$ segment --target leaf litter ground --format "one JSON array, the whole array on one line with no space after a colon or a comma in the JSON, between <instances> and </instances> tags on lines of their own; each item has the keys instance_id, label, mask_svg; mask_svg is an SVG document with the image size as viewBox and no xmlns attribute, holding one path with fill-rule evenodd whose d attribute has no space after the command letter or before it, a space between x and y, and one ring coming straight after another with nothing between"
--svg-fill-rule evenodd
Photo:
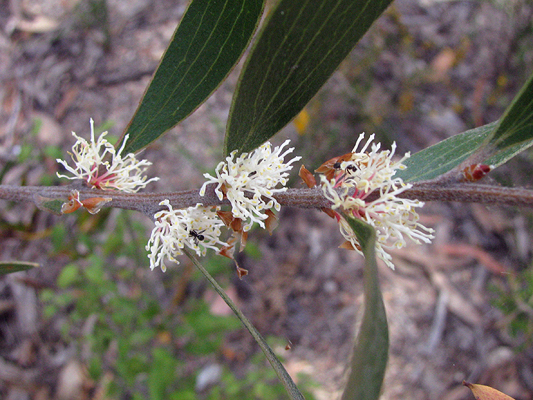
<instances>
[{"instance_id":1,"label":"leaf litter ground","mask_svg":"<svg viewBox=\"0 0 533 400\"><path fill-rule=\"evenodd\" d=\"M360 131L376 132L385 143L397 140L400 150L413 152L466 129L497 119L531 71L532 7L524 1L512 1L501 8L494 2L456 2L400 0L382 17L307 108L312 120L300 136L291 124L276 140L291 137L310 170L327 159L348 152ZM530 264L531 228L524 212L457 204L429 204L423 212L424 223L438 231L433 246L411 247L395 253L396 272L381 267L381 279L390 326L391 348L383 399L469 399L471 395L461 385L462 380L489 384L516 398L533 399L531 349L513 353L513 341L502 327L504 316L490 304L494 296L491 286L505 283L501 270L511 274ZM21 2L24 12L17 21L14 9L0 14L3 27L9 22L18 27L1 42L0 62L1 97L6 106L0 111L2 164L8 161L14 145L30 144L43 152L52 145L67 150L71 143L70 130L85 134L90 116L100 123L113 121L110 132L118 136L132 114L185 6L185 2L137 0L126 7L120 2L109 1L109 30L96 19L81 18L87 10L48 0L35 5ZM362 316L362 265L359 256L336 248L342 240L333 221L316 211L283 209L280 225L272 237L255 230L250 236L252 250L239 256L240 265L251 270L246 280L229 279L229 289L260 331L291 343L291 351L280 350L290 373L305 372L322 385L315 392L317 398L332 399L341 390L346 359L351 349L356 318ZM7 277L0 282L0 394L6 399L22 393L30 397L55 399L69 389L95 394L95 384L71 388L66 382L87 382L82 356L72 349L74 344L60 335L58 324L45 323L38 294L47 287L57 291L56 278L73 255L87 254L90 248L80 239L70 252L56 244L49 228L60 222L66 231L91 236L91 220L52 217L36 211L28 204L4 205L1 217L6 223L0 248L1 258L40 262L43 268ZM162 177L152 190L163 191L199 188L202 174L218 163L222 151L224 127L236 78L234 72L218 92L190 118L142 154L154 163L152 174ZM205 296L207 286L185 278L188 267L171 274L150 273L146 262L106 256L106 264L136 271L144 291L152 289L165 309L176 311L192 298ZM222 348L222 358L209 357L189 363L193 377L206 363L223 362L239 376L250 367L249 356L258 350L246 332L229 333ZM40 184L42 177L56 172L52 156L41 161L31 158L7 171L2 184ZM530 160L524 159L500 173L508 180L527 183ZM117 212L103 218L103 236L112 236ZM38 33L37 17L47 17L53 26ZM35 138L29 133L36 118L42 123ZM34 15L33 24L23 24L27 15ZM215 313L217 301L208 296ZM133 216L147 226L150 222Z\"/></svg>"}]
</instances>

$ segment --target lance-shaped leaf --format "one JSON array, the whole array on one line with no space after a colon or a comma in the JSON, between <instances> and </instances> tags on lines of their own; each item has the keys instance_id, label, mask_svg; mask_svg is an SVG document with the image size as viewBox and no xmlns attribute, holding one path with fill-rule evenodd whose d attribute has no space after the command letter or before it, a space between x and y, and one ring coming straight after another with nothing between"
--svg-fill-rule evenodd
<instances>
[{"instance_id":1,"label":"lance-shaped leaf","mask_svg":"<svg viewBox=\"0 0 533 400\"><path fill-rule=\"evenodd\" d=\"M169 45L135 114L124 133L130 135L125 148L126 153L138 151L156 139L190 114L209 97L225 78L239 59L257 26L263 9L264 0L192 0Z\"/></svg>"},{"instance_id":2,"label":"lance-shaped leaf","mask_svg":"<svg viewBox=\"0 0 533 400\"><path fill-rule=\"evenodd\" d=\"M243 69L233 101L225 139L225 149L226 155L236 148L240 152L249 152L270 138L294 118L317 92L372 24L393 0L280 0L275 9L271 11L268 21L262 30Z\"/></svg>"},{"instance_id":3,"label":"lance-shaped leaf","mask_svg":"<svg viewBox=\"0 0 533 400\"><path fill-rule=\"evenodd\" d=\"M533 74L514 99L500 120L465 132L451 137L415 154L404 162L408 169L402 171L398 171L397 175L407 182L411 182L434 179L458 166L471 156L474 163L482 163L496 167L503 164L519 153L533 145Z\"/></svg>"},{"instance_id":4,"label":"lance-shaped leaf","mask_svg":"<svg viewBox=\"0 0 533 400\"><path fill-rule=\"evenodd\" d=\"M36 267L40 267L38 263L27 262L15 261L7 261L5 262L0 262L0 275L5 275L5 274L28 270Z\"/></svg>"},{"instance_id":5,"label":"lance-shaped leaf","mask_svg":"<svg viewBox=\"0 0 533 400\"><path fill-rule=\"evenodd\" d=\"M387 364L389 343L386 314L378 279L378 273L375 252L375 243L376 237L375 230L369 225L360 220L353 219L345 215L345 217L356 236L365 257L364 278L364 290L365 308L361 327L356 339L351 361L351 371L341 400L378 400Z\"/></svg>"},{"instance_id":6,"label":"lance-shaped leaf","mask_svg":"<svg viewBox=\"0 0 533 400\"><path fill-rule=\"evenodd\" d=\"M533 73L516 96L503 115L494 131L486 140L486 144L496 147L496 151L501 151L509 147L526 142L531 142L533 139Z\"/></svg>"},{"instance_id":7,"label":"lance-shaped leaf","mask_svg":"<svg viewBox=\"0 0 533 400\"><path fill-rule=\"evenodd\" d=\"M414 154L403 162L407 168L403 170L398 170L396 175L404 180L404 182L413 182L434 179L458 166L468 158L485 148L484 143L494 130L499 121L495 122L473 129L451 137L421 151ZM533 141L525 141L508 146L497 151L491 155L482 159L476 159L476 163L482 162L487 165L500 166L518 154L533 145Z\"/></svg>"},{"instance_id":8,"label":"lance-shaped leaf","mask_svg":"<svg viewBox=\"0 0 533 400\"><path fill-rule=\"evenodd\" d=\"M224 291L223 289L192 253L185 249L184 252L212 285L216 291L236 315L249 332L250 332L258 344L276 373L278 377L284 386L291 399L296 400L304 400L303 396L281 362L278 359L273 351L260 334L246 317L237 307L228 295Z\"/></svg>"},{"instance_id":9,"label":"lance-shaped leaf","mask_svg":"<svg viewBox=\"0 0 533 400\"><path fill-rule=\"evenodd\" d=\"M498 122L496 122L453 136L414 154L403 162L407 168L403 170L398 170L396 176L400 177L406 182L412 182L433 179L451 170L457 166L477 150L495 127Z\"/></svg>"}]
</instances>

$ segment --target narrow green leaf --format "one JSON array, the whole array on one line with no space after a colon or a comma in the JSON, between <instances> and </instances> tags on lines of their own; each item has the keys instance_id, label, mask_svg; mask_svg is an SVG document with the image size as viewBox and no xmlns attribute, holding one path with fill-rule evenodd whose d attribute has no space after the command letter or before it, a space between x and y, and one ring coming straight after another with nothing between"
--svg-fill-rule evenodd
<instances>
[{"instance_id":1,"label":"narrow green leaf","mask_svg":"<svg viewBox=\"0 0 533 400\"><path fill-rule=\"evenodd\" d=\"M474 153L482 148L487 139L498 124L498 120L491 123L462 133L451 137L421 151L416 153L403 162L408 167L404 170L399 170L396 175L404 180L404 182L413 182L433 179L451 170L459 165ZM533 145L533 141L526 141L506 147L497 151L491 156L481 161L488 165L500 166L522 151Z\"/></svg>"},{"instance_id":2,"label":"narrow green leaf","mask_svg":"<svg viewBox=\"0 0 533 400\"><path fill-rule=\"evenodd\" d=\"M490 145L495 146L497 150L502 150L512 146L526 142L531 142L533 139L533 73L513 100L511 104L507 109L501 119L497 127L494 131L487 139L486 143Z\"/></svg>"},{"instance_id":3,"label":"narrow green leaf","mask_svg":"<svg viewBox=\"0 0 533 400\"><path fill-rule=\"evenodd\" d=\"M405 161L407 169L398 172L397 176L401 178L406 182L412 182L433 179L451 170L459 165L469 157L473 155L476 163L482 162L488 165L500 166L515 156L533 145L533 73L505 112L500 120L462 133L447 139L417 153ZM481 156L482 160L477 159L476 155Z\"/></svg>"},{"instance_id":4,"label":"narrow green leaf","mask_svg":"<svg viewBox=\"0 0 533 400\"><path fill-rule=\"evenodd\" d=\"M243 69L232 103L225 141L225 149L226 155L236 148L240 152L249 152L271 137L293 119L317 92L372 24L393 0L330 0L326 1L308 0L280 0L277 6L271 12L268 20L261 32Z\"/></svg>"},{"instance_id":5,"label":"narrow green leaf","mask_svg":"<svg viewBox=\"0 0 533 400\"><path fill-rule=\"evenodd\" d=\"M16 272L28 270L36 267L40 267L38 263L25 262L17 261L8 261L6 262L0 262L0 275L3 275Z\"/></svg>"},{"instance_id":6,"label":"narrow green leaf","mask_svg":"<svg viewBox=\"0 0 533 400\"><path fill-rule=\"evenodd\" d=\"M465 132L451 137L423 150L416 153L403 162L407 167L406 169L397 171L396 176L400 177L406 182L412 182L433 179L451 170L457 166L478 149L497 124L497 121Z\"/></svg>"},{"instance_id":7,"label":"narrow green leaf","mask_svg":"<svg viewBox=\"0 0 533 400\"><path fill-rule=\"evenodd\" d=\"M258 24L264 5L264 0L192 0L169 45L141 102L133 118L124 132L130 135L125 148L125 152L135 152L149 144L190 114L209 97L225 78L240 58Z\"/></svg>"},{"instance_id":8,"label":"narrow green leaf","mask_svg":"<svg viewBox=\"0 0 533 400\"><path fill-rule=\"evenodd\" d=\"M364 288L365 308L362 322L353 351L351 362L351 370L346 387L342 396L342 400L375 400L379 399L381 388L383 381L388 358L389 341L386 314L378 279L378 272L375 253L375 243L376 237L375 230L369 225L361 221L345 216L356 236L365 256L364 279Z\"/></svg>"},{"instance_id":9,"label":"narrow green leaf","mask_svg":"<svg viewBox=\"0 0 533 400\"><path fill-rule=\"evenodd\" d=\"M245 327L252 335L257 342L285 388L291 399L305 400L304 398L282 364L278 359L273 351L269 346L261 335L227 295L222 288L191 252L184 250L186 254L212 285L221 297L237 316Z\"/></svg>"}]
</instances>

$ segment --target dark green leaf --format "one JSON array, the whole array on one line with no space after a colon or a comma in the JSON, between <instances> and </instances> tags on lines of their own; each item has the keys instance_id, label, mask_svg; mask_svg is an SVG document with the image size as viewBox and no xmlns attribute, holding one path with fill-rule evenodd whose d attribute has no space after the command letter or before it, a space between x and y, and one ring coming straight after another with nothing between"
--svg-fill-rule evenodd
<instances>
[{"instance_id":1,"label":"dark green leaf","mask_svg":"<svg viewBox=\"0 0 533 400\"><path fill-rule=\"evenodd\" d=\"M240 78L231 109L225 141L225 149L226 155L236 148L240 152L249 152L270 138L294 118L317 92L372 24L393 0L330 0L326 1L308 0L280 0L263 29L248 58Z\"/></svg>"},{"instance_id":2,"label":"dark green leaf","mask_svg":"<svg viewBox=\"0 0 533 400\"><path fill-rule=\"evenodd\" d=\"M38 263L25 262L17 261L9 261L7 262L0 262L0 275L4 275L10 273L11 273L28 270L36 267L40 267Z\"/></svg>"},{"instance_id":3,"label":"dark green leaf","mask_svg":"<svg viewBox=\"0 0 533 400\"><path fill-rule=\"evenodd\" d=\"M287 391L291 399L305 400L304 398L282 364L278 359L273 351L266 342L262 336L251 323L237 307L216 281L196 258L193 254L186 250L184 250L185 254L191 259L194 264L210 282L217 292L237 316L245 327L252 335L260 347L282 383Z\"/></svg>"},{"instance_id":4,"label":"dark green leaf","mask_svg":"<svg viewBox=\"0 0 533 400\"><path fill-rule=\"evenodd\" d=\"M375 400L379 399L382 384L387 363L389 343L387 319L379 284L375 250L375 242L376 238L375 231L371 226L361 221L344 216L355 234L365 256L364 279L364 288L365 308L361 327L356 340L351 361L351 371L341 400Z\"/></svg>"},{"instance_id":5,"label":"dark green leaf","mask_svg":"<svg viewBox=\"0 0 533 400\"><path fill-rule=\"evenodd\" d=\"M189 6L170 43L152 80L132 120L124 133L130 135L125 148L125 152L135 152L149 144L190 114L219 86L239 59L257 26L263 9L263 0L193 0Z\"/></svg>"}]
</instances>

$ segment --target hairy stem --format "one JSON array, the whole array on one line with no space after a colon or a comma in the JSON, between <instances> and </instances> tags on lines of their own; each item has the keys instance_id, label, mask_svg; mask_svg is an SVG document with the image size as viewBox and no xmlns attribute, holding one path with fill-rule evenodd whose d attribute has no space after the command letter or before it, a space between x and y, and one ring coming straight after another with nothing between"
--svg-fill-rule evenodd
<instances>
[{"instance_id":1,"label":"hairy stem","mask_svg":"<svg viewBox=\"0 0 533 400\"><path fill-rule=\"evenodd\" d=\"M19 202L23 201L36 202L36 198L40 196L51 199L58 199L66 201L71 191L75 189L79 191L81 200L93 197L109 197L113 199L105 206L139 211L151 216L161 209L159 203L167 198L175 208L183 208L196 205L198 202L208 206L228 204L227 200L220 201L214 191L214 185L208 186L205 196L201 197L197 190L163 193L130 193L96 190L73 185L57 187L47 187L29 186L23 187L0 185L0 199ZM413 183L413 187L402 193L400 197L425 201L444 201L471 202L510 206L533 207L533 190L476 184L464 183L445 185L428 182ZM305 208L328 208L331 204L324 196L321 190L317 188L311 189L290 189L274 196L282 206ZM366 199L377 198L377 193Z\"/></svg>"}]
</instances>

